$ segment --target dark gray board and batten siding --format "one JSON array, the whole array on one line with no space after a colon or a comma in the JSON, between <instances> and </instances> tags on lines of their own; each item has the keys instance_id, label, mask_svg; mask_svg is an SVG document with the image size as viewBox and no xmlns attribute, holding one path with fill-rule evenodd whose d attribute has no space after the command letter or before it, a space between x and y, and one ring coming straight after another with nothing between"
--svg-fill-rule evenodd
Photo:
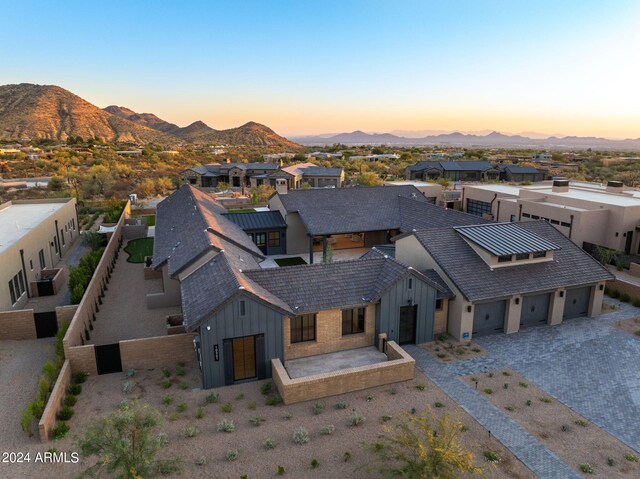
<instances>
[{"instance_id":1,"label":"dark gray board and batten siding","mask_svg":"<svg viewBox=\"0 0 640 479\"><path fill-rule=\"evenodd\" d=\"M376 318L376 335L380 333L387 333L387 340L399 342L400 308L409 304L410 297L413 305L417 305L416 343L431 342L434 338L435 308L437 290L417 277L412 277L412 289L409 289L409 278L405 278L389 289L384 293L377 307Z\"/></svg>"},{"instance_id":2,"label":"dark gray board and batten siding","mask_svg":"<svg viewBox=\"0 0 640 479\"><path fill-rule=\"evenodd\" d=\"M271 376L271 358L284 358L283 335L283 319L282 314L247 296L239 296L218 312L202 323L200 329L203 387L206 389L225 385L224 340L240 337L264 334L264 357L256 358L256 362L263 361L267 378ZM240 317L240 304L241 300L245 301L245 315ZM215 362L214 351L215 344L219 348L219 360ZM207 331L207 325L212 329Z\"/></svg>"}]
</instances>

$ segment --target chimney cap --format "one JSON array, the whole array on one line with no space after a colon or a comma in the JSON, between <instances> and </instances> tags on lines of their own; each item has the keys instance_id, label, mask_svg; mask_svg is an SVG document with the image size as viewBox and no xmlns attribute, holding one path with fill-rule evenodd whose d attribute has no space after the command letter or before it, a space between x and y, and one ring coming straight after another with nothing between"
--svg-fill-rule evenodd
<instances>
[{"instance_id":1,"label":"chimney cap","mask_svg":"<svg viewBox=\"0 0 640 479\"><path fill-rule=\"evenodd\" d=\"M622 181L616 180L609 180L607 184L608 187L622 188L624 186Z\"/></svg>"},{"instance_id":2,"label":"chimney cap","mask_svg":"<svg viewBox=\"0 0 640 479\"><path fill-rule=\"evenodd\" d=\"M553 182L553 186L558 187L568 187L569 185L569 180L567 179L554 179Z\"/></svg>"}]
</instances>

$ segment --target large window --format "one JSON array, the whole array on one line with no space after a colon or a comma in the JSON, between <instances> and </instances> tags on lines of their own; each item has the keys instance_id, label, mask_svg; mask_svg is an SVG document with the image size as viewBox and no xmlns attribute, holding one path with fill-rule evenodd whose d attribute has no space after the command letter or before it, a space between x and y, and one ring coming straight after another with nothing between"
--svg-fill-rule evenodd
<instances>
[{"instance_id":1,"label":"large window","mask_svg":"<svg viewBox=\"0 0 640 479\"><path fill-rule=\"evenodd\" d=\"M360 333L364 333L365 315L365 308L356 308L352 309L342 310L342 335L346 335Z\"/></svg>"},{"instance_id":2,"label":"large window","mask_svg":"<svg viewBox=\"0 0 640 479\"><path fill-rule=\"evenodd\" d=\"M280 234L279 230L274 232L269 232L268 235L268 246L271 247L279 247L280 245Z\"/></svg>"},{"instance_id":3,"label":"large window","mask_svg":"<svg viewBox=\"0 0 640 479\"><path fill-rule=\"evenodd\" d=\"M25 291L25 285L23 276L21 271L13 277L8 283L10 292L11 301L12 305L17 303L18 300L22 295Z\"/></svg>"},{"instance_id":4,"label":"large window","mask_svg":"<svg viewBox=\"0 0 640 479\"><path fill-rule=\"evenodd\" d=\"M45 269L46 267L46 265L44 253L43 249L41 249L38 254L39 254L39 258L40 266L41 269Z\"/></svg>"},{"instance_id":5,"label":"large window","mask_svg":"<svg viewBox=\"0 0 640 479\"><path fill-rule=\"evenodd\" d=\"M316 336L316 314L306 314L304 315L297 316L291 319L291 343L295 343L315 340Z\"/></svg>"},{"instance_id":6,"label":"large window","mask_svg":"<svg viewBox=\"0 0 640 479\"><path fill-rule=\"evenodd\" d=\"M467 199L467 213L479 216L483 216L485 214L491 214L491 203L471 199Z\"/></svg>"}]
</instances>

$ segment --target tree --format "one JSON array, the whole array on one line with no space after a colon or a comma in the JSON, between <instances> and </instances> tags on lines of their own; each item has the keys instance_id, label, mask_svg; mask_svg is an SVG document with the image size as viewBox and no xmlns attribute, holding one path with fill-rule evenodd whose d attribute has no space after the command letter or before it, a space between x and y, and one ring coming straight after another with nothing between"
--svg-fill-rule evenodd
<instances>
[{"instance_id":1,"label":"tree","mask_svg":"<svg viewBox=\"0 0 640 479\"><path fill-rule=\"evenodd\" d=\"M263 184L257 187L257 198L258 202L263 203L267 202L273 193L275 193L275 188L269 185Z\"/></svg>"},{"instance_id":2,"label":"tree","mask_svg":"<svg viewBox=\"0 0 640 479\"><path fill-rule=\"evenodd\" d=\"M63 178L59 176L54 176L49 180L48 185L49 190L58 191L63 189L65 183Z\"/></svg>"},{"instance_id":3,"label":"tree","mask_svg":"<svg viewBox=\"0 0 640 479\"><path fill-rule=\"evenodd\" d=\"M358 176L356 180L357 184L364 186L375 186L381 184L380 180L376 174L372 172L365 172Z\"/></svg>"},{"instance_id":4,"label":"tree","mask_svg":"<svg viewBox=\"0 0 640 479\"><path fill-rule=\"evenodd\" d=\"M445 189L449 188L450 187L452 182L451 181L449 178L443 177L441 177L436 180L436 183L440 185Z\"/></svg>"},{"instance_id":5,"label":"tree","mask_svg":"<svg viewBox=\"0 0 640 479\"><path fill-rule=\"evenodd\" d=\"M169 459L161 460L155 459L156 455L167 443L166 435L158 430L160 423L160 416L158 412L148 406L140 406L136 404L131 408L120 410L100 419L92 425L78 441L78 447L83 458L94 456L98 457L96 464L90 467L85 471L84 475L90 477L111 477L133 479L159 476L180 471L180 462L176 459Z\"/></svg>"},{"instance_id":6,"label":"tree","mask_svg":"<svg viewBox=\"0 0 640 479\"><path fill-rule=\"evenodd\" d=\"M417 415L402 414L396 426L383 426L383 434L378 435L378 442L370 444L364 443L362 447L375 455L378 463L375 469L384 477L401 477L409 479L456 479L466 474L477 475L483 471L475 465L473 453L464 449L458 442L462 431L462 422L450 419L446 413L438 420L428 407L426 410Z\"/></svg>"},{"instance_id":7,"label":"tree","mask_svg":"<svg viewBox=\"0 0 640 479\"><path fill-rule=\"evenodd\" d=\"M384 150L383 149L379 147L376 147L372 149L372 154L375 155L379 155L384 154Z\"/></svg>"},{"instance_id":8,"label":"tree","mask_svg":"<svg viewBox=\"0 0 640 479\"><path fill-rule=\"evenodd\" d=\"M156 179L156 193L160 195L165 195L172 188L173 184L170 178L166 177L161 177Z\"/></svg>"},{"instance_id":9,"label":"tree","mask_svg":"<svg viewBox=\"0 0 640 479\"><path fill-rule=\"evenodd\" d=\"M145 178L138 186L137 190L138 190L139 195L145 198L151 197L155 194L156 188L155 184L153 180L149 178Z\"/></svg>"}]
</instances>

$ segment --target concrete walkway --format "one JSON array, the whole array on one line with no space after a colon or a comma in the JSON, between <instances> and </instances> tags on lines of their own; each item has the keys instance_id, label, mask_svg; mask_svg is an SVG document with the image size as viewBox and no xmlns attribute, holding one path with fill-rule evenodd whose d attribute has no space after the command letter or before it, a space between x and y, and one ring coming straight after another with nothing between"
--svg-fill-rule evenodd
<instances>
[{"instance_id":1,"label":"concrete walkway","mask_svg":"<svg viewBox=\"0 0 640 479\"><path fill-rule=\"evenodd\" d=\"M413 345L404 345L405 350L416 360L416 366L431 380L483 426L533 472L539 477L545 479L559 479L580 478L581 476L491 403L458 379L458 374L446 365L438 361L420 347ZM486 359L486 357L480 357L476 359Z\"/></svg>"}]
</instances>

